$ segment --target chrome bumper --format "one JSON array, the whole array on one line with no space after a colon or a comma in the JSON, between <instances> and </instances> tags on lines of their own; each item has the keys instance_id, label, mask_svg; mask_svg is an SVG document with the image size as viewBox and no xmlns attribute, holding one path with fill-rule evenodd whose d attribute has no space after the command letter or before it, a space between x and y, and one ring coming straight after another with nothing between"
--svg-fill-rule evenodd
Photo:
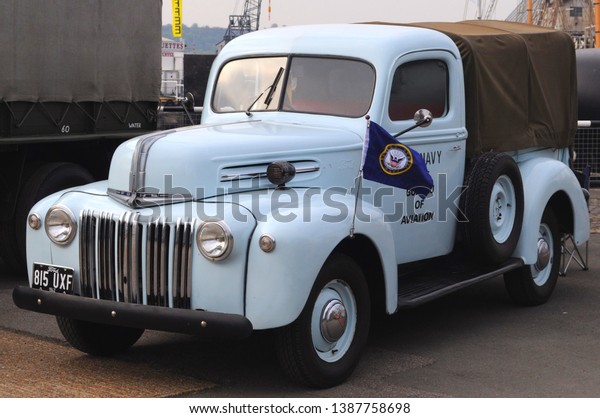
<instances>
[{"instance_id":1,"label":"chrome bumper","mask_svg":"<svg viewBox=\"0 0 600 418\"><path fill-rule=\"evenodd\" d=\"M85 321L125 327L158 330L197 335L208 338L241 339L249 337L253 330L251 322L245 317L241 315L200 311L185 309L143 305L106 300L102 300L35 289L24 286L18 286L13 291L13 302L20 308L41 313L72 318Z\"/></svg>"}]
</instances>

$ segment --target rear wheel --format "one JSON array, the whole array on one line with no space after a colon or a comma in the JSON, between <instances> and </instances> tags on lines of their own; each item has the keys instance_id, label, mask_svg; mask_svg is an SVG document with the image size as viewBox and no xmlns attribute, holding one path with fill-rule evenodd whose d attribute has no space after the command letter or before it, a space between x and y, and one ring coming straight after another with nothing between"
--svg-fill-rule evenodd
<instances>
[{"instance_id":1,"label":"rear wheel","mask_svg":"<svg viewBox=\"0 0 600 418\"><path fill-rule=\"evenodd\" d=\"M95 323L63 317L57 317L57 322L60 330L69 344L75 348L85 353L98 356L108 356L121 353L126 351L140 338L145 329L128 328Z\"/></svg>"},{"instance_id":2,"label":"rear wheel","mask_svg":"<svg viewBox=\"0 0 600 418\"><path fill-rule=\"evenodd\" d=\"M553 292L558 280L561 254L560 231L558 222L554 214L549 208L545 210L539 228L537 247L537 260L535 264L523 266L504 275L505 284L510 297L515 302L520 305L531 306L543 304L548 300Z\"/></svg>"},{"instance_id":3,"label":"rear wheel","mask_svg":"<svg viewBox=\"0 0 600 418\"><path fill-rule=\"evenodd\" d=\"M323 388L334 386L344 381L356 367L368 338L370 319L370 297L365 278L359 266L348 256L338 254L331 257L326 263L319 274L305 307L299 318L294 323L280 330L278 342L278 356L285 372L295 381L312 387Z\"/></svg>"}]
</instances>

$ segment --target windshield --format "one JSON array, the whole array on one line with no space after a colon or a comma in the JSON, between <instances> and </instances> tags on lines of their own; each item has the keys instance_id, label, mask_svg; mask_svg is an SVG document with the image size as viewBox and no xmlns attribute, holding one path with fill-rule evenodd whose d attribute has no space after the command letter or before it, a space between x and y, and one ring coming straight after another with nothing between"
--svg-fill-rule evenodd
<instances>
[{"instance_id":1,"label":"windshield","mask_svg":"<svg viewBox=\"0 0 600 418\"><path fill-rule=\"evenodd\" d=\"M269 111L282 111L323 114L352 117L361 117L367 113L371 103L375 82L375 73L373 68L365 62L346 58L295 56L291 57L265 57L241 59L228 62L220 71L212 101L213 110L219 113ZM282 77L282 68L285 73Z\"/></svg>"}]
</instances>

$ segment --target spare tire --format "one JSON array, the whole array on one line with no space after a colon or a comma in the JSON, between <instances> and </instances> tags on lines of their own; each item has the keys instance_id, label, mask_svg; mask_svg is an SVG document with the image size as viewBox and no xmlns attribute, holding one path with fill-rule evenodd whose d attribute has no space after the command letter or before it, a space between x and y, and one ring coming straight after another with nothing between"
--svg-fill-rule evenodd
<instances>
[{"instance_id":1,"label":"spare tire","mask_svg":"<svg viewBox=\"0 0 600 418\"><path fill-rule=\"evenodd\" d=\"M486 153L475 160L466 180L466 189L463 195L462 208L466 218L464 226L466 240L470 251L477 260L483 263L501 263L507 260L513 253L517 245L522 225L524 205L523 188L519 169L513 158L506 154L498 153Z\"/></svg>"}]
</instances>

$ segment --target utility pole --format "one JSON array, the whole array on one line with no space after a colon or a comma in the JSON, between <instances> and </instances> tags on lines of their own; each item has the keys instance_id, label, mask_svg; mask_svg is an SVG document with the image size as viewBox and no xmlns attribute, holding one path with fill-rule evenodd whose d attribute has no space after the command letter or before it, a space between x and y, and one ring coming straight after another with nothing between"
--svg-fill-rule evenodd
<instances>
[{"instance_id":1,"label":"utility pole","mask_svg":"<svg viewBox=\"0 0 600 418\"><path fill-rule=\"evenodd\" d=\"M600 48L600 0L594 0L594 7L595 23L594 28L595 26L595 46L596 48Z\"/></svg>"}]
</instances>

